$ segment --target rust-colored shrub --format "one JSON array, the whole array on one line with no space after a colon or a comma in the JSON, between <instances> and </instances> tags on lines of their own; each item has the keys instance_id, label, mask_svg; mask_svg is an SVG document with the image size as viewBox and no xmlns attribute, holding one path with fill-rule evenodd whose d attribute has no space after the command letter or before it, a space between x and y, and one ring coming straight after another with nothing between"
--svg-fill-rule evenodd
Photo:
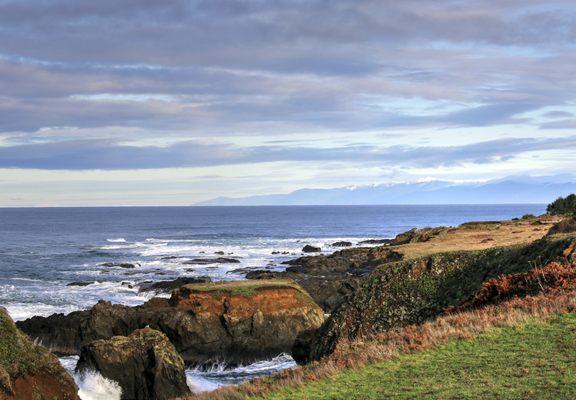
<instances>
[{"instance_id":1,"label":"rust-colored shrub","mask_svg":"<svg viewBox=\"0 0 576 400\"><path fill-rule=\"evenodd\" d=\"M527 272L500 276L483 283L479 290L467 299L460 303L457 307L449 309L447 312L460 311L478 308L492 304L497 304L515 297L524 297L541 293L547 293L558 290L572 290L576 289L576 261L569 263L565 263L553 262L541 268L535 268Z\"/></svg>"}]
</instances>

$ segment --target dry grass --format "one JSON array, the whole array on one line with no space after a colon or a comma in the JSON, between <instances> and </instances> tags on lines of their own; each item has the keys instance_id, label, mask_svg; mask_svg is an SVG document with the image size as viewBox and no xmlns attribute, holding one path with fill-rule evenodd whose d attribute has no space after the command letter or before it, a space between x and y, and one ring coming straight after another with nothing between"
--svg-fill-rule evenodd
<instances>
[{"instance_id":1,"label":"dry grass","mask_svg":"<svg viewBox=\"0 0 576 400\"><path fill-rule=\"evenodd\" d=\"M329 377L345 369L358 368L373 363L394 358L404 353L414 352L444 344L451 340L469 339L486 332L491 328L521 325L535 319L541 319L560 314L576 312L576 297L572 291L539 294L522 298L515 298L501 304L489 306L478 310L459 312L443 316L420 325L412 325L358 340L340 342L333 353L319 362L285 371L272 377L262 378L234 387L228 387L193 397L206 400L236 400L261 397L285 387L297 387L309 382Z\"/></svg>"},{"instance_id":2,"label":"dry grass","mask_svg":"<svg viewBox=\"0 0 576 400\"><path fill-rule=\"evenodd\" d=\"M441 252L482 250L495 247L510 246L529 243L544 237L555 223L559 222L562 218L558 217L544 216L534 220L505 221L488 223L467 223L456 228L450 229L426 242L405 244L394 248L408 259L422 257Z\"/></svg>"}]
</instances>

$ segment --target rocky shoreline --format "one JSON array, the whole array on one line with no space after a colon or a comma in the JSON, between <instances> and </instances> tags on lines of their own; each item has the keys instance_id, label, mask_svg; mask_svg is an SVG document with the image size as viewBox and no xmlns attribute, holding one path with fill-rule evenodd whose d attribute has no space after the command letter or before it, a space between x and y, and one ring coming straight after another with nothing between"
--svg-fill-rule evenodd
<instances>
[{"instance_id":1,"label":"rocky shoreline","mask_svg":"<svg viewBox=\"0 0 576 400\"><path fill-rule=\"evenodd\" d=\"M537 222L525 220L464 224L456 228L445 227L413 229L386 240L375 239L365 242L374 247L352 247L350 242L338 242L332 246L343 248L329 255L319 254L310 246L303 248L311 254L285 262L286 271L255 270L248 272L244 281L214 283L202 278L181 278L171 281L147 283L141 290L172 292L170 298L154 297L141 306L130 307L101 301L88 310L27 319L16 323L19 329L57 355L80 355L77 371L95 370L122 386L123 399L167 399L190 395L183 372L186 366L205 366L220 360L232 365L244 364L276 356L281 353L291 354L301 364L331 354L338 342L398 326L425 321L472 294L485 280L505 273L520 272L534 260L555 261L562 258L573 259L576 242L572 236L555 238L571 230L572 224L543 216ZM0 370L0 400L31 397L13 397L13 377ZM520 250L503 248L510 243L529 243ZM64 387L74 389L69 380Z\"/></svg>"}]
</instances>

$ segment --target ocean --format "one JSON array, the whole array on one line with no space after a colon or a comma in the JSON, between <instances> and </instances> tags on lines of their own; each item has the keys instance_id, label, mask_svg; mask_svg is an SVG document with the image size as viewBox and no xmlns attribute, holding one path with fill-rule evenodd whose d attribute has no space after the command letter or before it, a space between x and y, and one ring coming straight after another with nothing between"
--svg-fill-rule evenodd
<instances>
[{"instance_id":1,"label":"ocean","mask_svg":"<svg viewBox=\"0 0 576 400\"><path fill-rule=\"evenodd\" d=\"M509 219L527 214L543 214L546 205L451 205L447 206L285 206L257 207L122 207L98 208L0 208L0 305L6 307L14 319L19 320L36 315L47 315L89 308L101 299L128 305L138 305L149 299L153 294L139 292L139 285L145 282L169 280L182 276L208 276L215 280L240 280L251 269L283 270L282 262L300 256L302 247L307 244L321 247L324 253L336 251L330 244L343 240L355 243L365 239L388 238L414 227L439 226L453 226L469 221ZM215 365L210 370L188 370L188 381L195 390L210 390L222 385L236 383L248 378L270 373L295 365L288 355L279 355L274 359L230 369L223 365ZM115 398L118 389L101 377L78 378L83 399ZM219 256L239 258L240 263L226 264L187 265L182 262L192 258L214 258ZM133 263L137 268L105 267L104 263ZM72 372L75 358L62 358L63 364ZM75 281L91 282L86 286L66 286Z\"/></svg>"}]
</instances>

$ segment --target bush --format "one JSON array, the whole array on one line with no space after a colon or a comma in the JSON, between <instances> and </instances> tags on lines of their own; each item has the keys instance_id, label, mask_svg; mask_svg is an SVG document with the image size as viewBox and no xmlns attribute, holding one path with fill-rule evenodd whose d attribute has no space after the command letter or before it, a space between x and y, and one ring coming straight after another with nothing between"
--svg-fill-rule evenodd
<instances>
[{"instance_id":1,"label":"bush","mask_svg":"<svg viewBox=\"0 0 576 400\"><path fill-rule=\"evenodd\" d=\"M524 215L523 215L521 219L524 220L530 220L538 218L535 215L531 214L526 214Z\"/></svg>"},{"instance_id":2,"label":"bush","mask_svg":"<svg viewBox=\"0 0 576 400\"><path fill-rule=\"evenodd\" d=\"M553 215L576 215L576 194L572 194L563 199L562 196L547 206L547 213Z\"/></svg>"}]
</instances>

